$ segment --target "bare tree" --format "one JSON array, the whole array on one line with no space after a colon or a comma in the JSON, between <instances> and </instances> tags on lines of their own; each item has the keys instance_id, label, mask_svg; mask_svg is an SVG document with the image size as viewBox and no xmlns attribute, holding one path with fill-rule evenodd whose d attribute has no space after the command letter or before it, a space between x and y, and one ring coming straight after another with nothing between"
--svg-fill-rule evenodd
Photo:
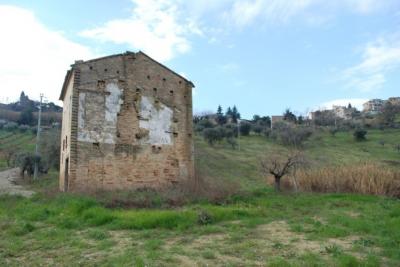
<instances>
[{"instance_id":1,"label":"bare tree","mask_svg":"<svg viewBox=\"0 0 400 267\"><path fill-rule=\"evenodd\" d=\"M297 152L284 153L280 152L272 153L268 156L265 159L261 160L261 171L264 176L273 175L275 180L275 190L280 192L281 188L281 178L286 175L290 173L296 169L296 167L304 163L304 158L301 152L295 151Z\"/></svg>"}]
</instances>

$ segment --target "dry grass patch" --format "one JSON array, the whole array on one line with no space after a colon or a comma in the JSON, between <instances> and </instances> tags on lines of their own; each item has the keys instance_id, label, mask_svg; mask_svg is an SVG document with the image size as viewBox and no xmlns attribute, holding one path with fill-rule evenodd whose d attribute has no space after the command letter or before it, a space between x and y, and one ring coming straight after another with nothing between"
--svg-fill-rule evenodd
<instances>
[{"instance_id":1,"label":"dry grass patch","mask_svg":"<svg viewBox=\"0 0 400 267\"><path fill-rule=\"evenodd\" d=\"M386 166L382 164L368 162L356 165L336 166L298 170L295 178L285 179L282 184L284 188L292 190L294 189L294 183L296 180L299 190L307 192L338 193L356 193L374 195L379 195L400 198L400 171ZM271 178L267 181L272 185L272 180Z\"/></svg>"},{"instance_id":2,"label":"dry grass patch","mask_svg":"<svg viewBox=\"0 0 400 267\"><path fill-rule=\"evenodd\" d=\"M309 240L304 234L292 232L288 224L284 221L276 221L271 223L259 226L255 231L255 235L261 239L267 241L265 244L266 251L272 251L277 252L285 249L285 255L289 250L296 254L304 254L312 252L317 252L322 255L327 254L326 248L336 246L340 249L348 251L352 250L353 242L359 238L355 236L350 236L342 239L332 238L322 241ZM359 257L362 255L353 255Z\"/></svg>"}]
</instances>

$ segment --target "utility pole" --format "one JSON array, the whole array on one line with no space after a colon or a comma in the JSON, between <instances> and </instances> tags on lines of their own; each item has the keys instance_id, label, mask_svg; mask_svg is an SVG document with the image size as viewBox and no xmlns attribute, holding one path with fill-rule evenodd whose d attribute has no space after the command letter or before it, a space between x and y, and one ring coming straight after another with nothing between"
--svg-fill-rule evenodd
<instances>
[{"instance_id":1,"label":"utility pole","mask_svg":"<svg viewBox=\"0 0 400 267\"><path fill-rule=\"evenodd\" d=\"M36 140L35 153L35 160L34 175L34 179L35 181L38 177L38 172L39 150L39 146L41 127L41 116L42 106L43 94L40 94L40 100L38 117L37 132Z\"/></svg>"},{"instance_id":2,"label":"utility pole","mask_svg":"<svg viewBox=\"0 0 400 267\"><path fill-rule=\"evenodd\" d=\"M237 128L238 131L238 149L240 152L240 119L237 119L237 123L238 127L237 125L238 129Z\"/></svg>"}]
</instances>

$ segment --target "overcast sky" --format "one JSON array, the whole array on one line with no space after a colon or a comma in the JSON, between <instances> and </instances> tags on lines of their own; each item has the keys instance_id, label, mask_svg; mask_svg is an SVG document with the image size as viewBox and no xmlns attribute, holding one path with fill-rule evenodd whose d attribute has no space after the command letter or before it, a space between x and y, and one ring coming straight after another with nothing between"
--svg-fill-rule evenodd
<instances>
[{"instance_id":1,"label":"overcast sky","mask_svg":"<svg viewBox=\"0 0 400 267\"><path fill-rule=\"evenodd\" d=\"M196 86L193 99L195 111L215 110L220 103L224 108L236 104L243 116L249 118L254 114L266 115L281 114L287 107L301 114L318 107L351 103L358 107L366 100L372 98L384 98L400 95L400 0L213 0L173 1L169 0L69 1L4 1L0 1L0 101L15 101L22 89L32 98L37 98L42 91L49 101L57 101L65 73L74 60L92 58L121 52L141 50L194 82Z\"/></svg>"}]
</instances>

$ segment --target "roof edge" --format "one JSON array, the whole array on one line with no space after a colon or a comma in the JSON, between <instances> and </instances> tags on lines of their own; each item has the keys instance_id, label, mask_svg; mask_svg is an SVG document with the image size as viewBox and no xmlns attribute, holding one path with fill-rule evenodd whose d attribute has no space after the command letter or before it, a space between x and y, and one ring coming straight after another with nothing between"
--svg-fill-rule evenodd
<instances>
[{"instance_id":1,"label":"roof edge","mask_svg":"<svg viewBox=\"0 0 400 267\"><path fill-rule=\"evenodd\" d=\"M60 95L59 100L63 101L65 96L66 90L68 86L69 80L70 80L72 75L73 69L71 69L67 71L64 81Z\"/></svg>"},{"instance_id":2,"label":"roof edge","mask_svg":"<svg viewBox=\"0 0 400 267\"><path fill-rule=\"evenodd\" d=\"M183 79L187 82L192 86L193 89L195 86L192 81L191 81L179 74L163 64L154 59L145 53L141 51L140 51L136 54L141 54L148 58L162 67L166 69L179 77Z\"/></svg>"}]
</instances>

